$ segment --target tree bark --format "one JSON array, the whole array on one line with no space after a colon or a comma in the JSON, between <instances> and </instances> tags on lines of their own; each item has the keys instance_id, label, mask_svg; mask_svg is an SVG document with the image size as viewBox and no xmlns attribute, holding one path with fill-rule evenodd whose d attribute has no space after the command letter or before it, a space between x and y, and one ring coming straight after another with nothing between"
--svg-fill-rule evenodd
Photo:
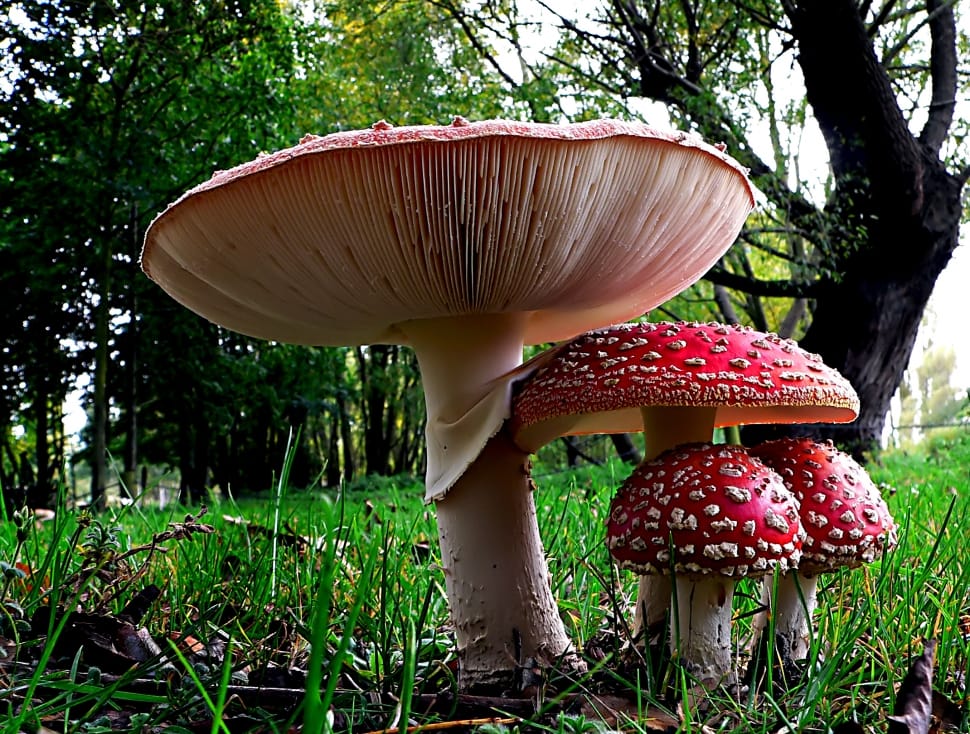
<instances>
[{"instance_id":1,"label":"tree bark","mask_svg":"<svg viewBox=\"0 0 970 734\"><path fill-rule=\"evenodd\" d=\"M932 117L922 141L911 133L896 101L890 82L874 50L855 3L849 0L817 4L806 0L785 5L800 52L799 60L806 82L807 96L827 142L836 179L836 190L826 209L842 227L829 232L831 237L857 243L855 248L845 246L835 268L843 277L824 282L819 289L811 325L799 343L842 372L860 394L861 412L855 424L795 428L799 433L831 438L858 457L877 446L892 397L900 382L914 345L921 318L936 281L957 246L962 211L960 198L967 174L951 175L939 159L940 125L946 123L947 109ZM952 34L953 12L941 7L936 14L932 53L934 70L956 67L956 52ZM745 440L755 440L793 430L748 429ZM942 94L934 87L934 99Z\"/></svg>"},{"instance_id":2,"label":"tree bark","mask_svg":"<svg viewBox=\"0 0 970 734\"><path fill-rule=\"evenodd\" d=\"M633 440L629 433L614 433L609 435L619 458L625 463L635 466L641 462L642 457Z\"/></svg>"}]
</instances>

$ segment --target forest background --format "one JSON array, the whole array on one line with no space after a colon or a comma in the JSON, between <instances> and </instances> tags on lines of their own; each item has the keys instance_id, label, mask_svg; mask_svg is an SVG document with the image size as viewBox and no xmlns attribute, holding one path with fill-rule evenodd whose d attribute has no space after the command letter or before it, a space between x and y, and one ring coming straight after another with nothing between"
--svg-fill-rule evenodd
<instances>
[{"instance_id":1,"label":"forest background","mask_svg":"<svg viewBox=\"0 0 970 734\"><path fill-rule=\"evenodd\" d=\"M137 263L145 228L163 207L212 173L297 141L301 135L364 127L380 119L399 125L501 117L556 122L608 116L674 126L720 143L750 170L760 201L737 243L700 283L649 317L737 321L797 339L851 379L863 402L859 422L819 430L860 455L877 447L895 394L898 426L948 424L967 420L967 384L953 384L957 344L968 342L967 330L918 333L934 285L955 251L968 216L970 42L958 1L865 2L600 0L583 5L505 0L346 0L307 2L255 0L6 2L0 20L0 483L7 503L50 504L57 487L66 483L79 501L102 505L110 494L139 493L169 476L185 501L197 501L212 486L240 494L266 489L280 468L291 435L299 434L290 475L292 484L336 486L365 476L422 473L424 414L416 363L409 349L383 345L311 348L256 341L215 327L179 306L142 274ZM556 465L637 447L619 437L611 443L562 442L544 459ZM64 428L65 407L77 392L88 420L77 438ZM921 366L905 373L914 350Z\"/></svg>"}]
</instances>

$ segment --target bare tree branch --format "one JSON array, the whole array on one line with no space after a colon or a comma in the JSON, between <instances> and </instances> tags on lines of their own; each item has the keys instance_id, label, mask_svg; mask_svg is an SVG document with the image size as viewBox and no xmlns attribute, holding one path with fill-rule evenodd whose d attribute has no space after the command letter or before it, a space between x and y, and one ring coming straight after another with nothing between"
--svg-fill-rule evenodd
<instances>
[{"instance_id":1,"label":"bare tree branch","mask_svg":"<svg viewBox=\"0 0 970 734\"><path fill-rule=\"evenodd\" d=\"M488 64L493 68L503 81L513 89L518 88L518 83L502 67L486 44L482 42L459 3L455 3L448 0L428 0L434 5L443 10L457 22L463 33L473 47Z\"/></svg>"},{"instance_id":2,"label":"bare tree branch","mask_svg":"<svg viewBox=\"0 0 970 734\"><path fill-rule=\"evenodd\" d=\"M946 139L953 119L958 88L955 16L951 4L940 0L928 0L931 43L930 59L932 94L927 120L918 138L922 146L937 155Z\"/></svg>"},{"instance_id":3,"label":"bare tree branch","mask_svg":"<svg viewBox=\"0 0 970 734\"><path fill-rule=\"evenodd\" d=\"M821 293L822 285L820 281L801 282L789 280L760 280L752 277L748 277L728 271L722 267L715 267L704 276L704 280L710 282L716 286L722 286L749 293L756 296L769 297L788 297L793 298L812 297Z\"/></svg>"}]
</instances>

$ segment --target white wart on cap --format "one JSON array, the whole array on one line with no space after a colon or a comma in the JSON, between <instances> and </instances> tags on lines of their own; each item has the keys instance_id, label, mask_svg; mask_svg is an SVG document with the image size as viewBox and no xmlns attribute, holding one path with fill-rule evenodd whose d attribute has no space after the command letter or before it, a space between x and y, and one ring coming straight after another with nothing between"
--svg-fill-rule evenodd
<instances>
[{"instance_id":1,"label":"white wart on cap","mask_svg":"<svg viewBox=\"0 0 970 734\"><path fill-rule=\"evenodd\" d=\"M748 450L780 474L786 485L800 501L802 523L806 533L799 570L804 574L816 573L841 567L853 567L870 562L896 544L896 526L884 499L864 468L849 455L838 449L830 442L818 442L808 438L785 438L763 443Z\"/></svg>"},{"instance_id":2,"label":"white wart on cap","mask_svg":"<svg viewBox=\"0 0 970 734\"><path fill-rule=\"evenodd\" d=\"M729 577L759 576L778 568L784 571L797 565L802 543L797 501L776 473L738 446L698 444L676 447L639 466L623 484L612 501L607 527L607 543L619 566L641 573L716 574Z\"/></svg>"},{"instance_id":3,"label":"white wart on cap","mask_svg":"<svg viewBox=\"0 0 970 734\"><path fill-rule=\"evenodd\" d=\"M850 422L858 415L859 400L851 384L835 370L825 365L819 356L801 349L795 342L739 325L687 322L621 324L588 332L561 346L521 387L513 406L515 441L532 452L559 435L643 431L647 407L667 408L665 422L678 421L678 409L694 411L708 409L707 436L696 436L691 440L709 440L713 427L746 424Z\"/></svg>"}]
</instances>

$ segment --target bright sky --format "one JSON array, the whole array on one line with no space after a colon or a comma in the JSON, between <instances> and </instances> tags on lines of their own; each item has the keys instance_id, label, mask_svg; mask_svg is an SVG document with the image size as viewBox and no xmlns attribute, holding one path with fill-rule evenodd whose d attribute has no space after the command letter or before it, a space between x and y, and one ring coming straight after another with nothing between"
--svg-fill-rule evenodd
<instances>
[{"instance_id":1,"label":"bright sky","mask_svg":"<svg viewBox=\"0 0 970 734\"><path fill-rule=\"evenodd\" d=\"M928 333L921 333L918 348L922 349L928 335L934 343L951 345L956 352L957 362L952 381L954 386L963 389L970 389L970 329L967 325L967 317L970 311L970 225L966 224L961 227L960 243L950 262L938 280L929 304ZM914 352L914 359L918 358L920 352Z\"/></svg>"}]
</instances>

